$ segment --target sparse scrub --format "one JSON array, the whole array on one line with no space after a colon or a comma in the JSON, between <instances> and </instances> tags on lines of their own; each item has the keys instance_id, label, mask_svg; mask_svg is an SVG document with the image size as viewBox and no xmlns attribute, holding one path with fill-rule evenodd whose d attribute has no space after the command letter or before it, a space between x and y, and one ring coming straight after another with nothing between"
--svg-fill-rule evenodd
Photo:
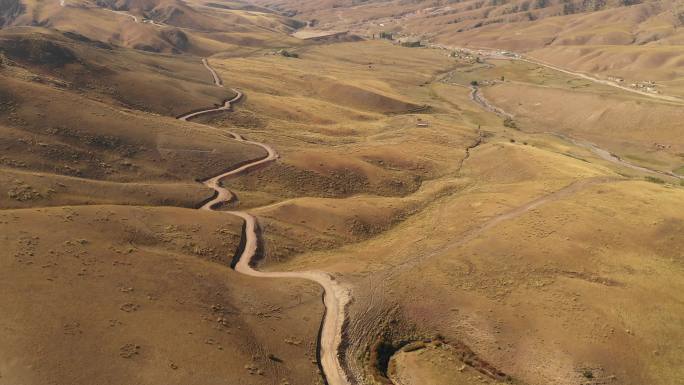
<instances>
[{"instance_id":1,"label":"sparse scrub","mask_svg":"<svg viewBox=\"0 0 684 385\"><path fill-rule=\"evenodd\" d=\"M405 346L402 350L405 352L410 352L419 350L425 348L425 343L421 341L417 341L417 342L410 343Z\"/></svg>"},{"instance_id":2,"label":"sparse scrub","mask_svg":"<svg viewBox=\"0 0 684 385\"><path fill-rule=\"evenodd\" d=\"M43 197L41 193L36 190L31 186L19 180L14 180L15 185L7 193L9 198L21 202L31 201L39 199Z\"/></svg>"},{"instance_id":3,"label":"sparse scrub","mask_svg":"<svg viewBox=\"0 0 684 385\"><path fill-rule=\"evenodd\" d=\"M379 38L381 39L392 40L393 38L393 34L390 32L380 32L379 34Z\"/></svg>"},{"instance_id":4,"label":"sparse scrub","mask_svg":"<svg viewBox=\"0 0 684 385\"><path fill-rule=\"evenodd\" d=\"M404 47L412 48L421 47L422 47L422 45L420 41L407 41L400 44Z\"/></svg>"}]
</instances>

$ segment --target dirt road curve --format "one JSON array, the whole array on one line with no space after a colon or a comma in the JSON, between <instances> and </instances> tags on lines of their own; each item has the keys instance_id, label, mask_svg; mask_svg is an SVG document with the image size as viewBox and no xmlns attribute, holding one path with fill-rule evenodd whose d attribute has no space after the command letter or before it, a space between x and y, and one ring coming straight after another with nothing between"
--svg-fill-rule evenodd
<instances>
[{"instance_id":1,"label":"dirt road curve","mask_svg":"<svg viewBox=\"0 0 684 385\"><path fill-rule=\"evenodd\" d=\"M197 116L213 112L221 111L226 110L230 110L232 105L241 99L243 95L240 91L234 89L230 89L237 94L232 99L224 101L224 103L222 106L210 109L202 110L188 113L177 118L180 120L186 121ZM231 133L237 140L239 135ZM255 142L249 142L251 143L258 144ZM265 145L257 144L261 146Z\"/></svg>"},{"instance_id":2,"label":"dirt road curve","mask_svg":"<svg viewBox=\"0 0 684 385\"><path fill-rule=\"evenodd\" d=\"M260 236L256 218L247 212L241 211L222 211L220 212L239 217L245 221L244 240L244 248L235 267L236 271L249 276L265 278L283 278L304 279L318 283L324 290L324 297L325 313L320 333L319 342L320 349L318 359L327 385L346 385L350 383L341 365L338 355L339 348L342 341L342 328L345 318L345 308L350 299L350 292L327 273L315 271L293 272L264 272L254 269L251 264L257 250L258 240ZM274 149L265 144L248 140L238 134L230 133L235 140L261 147L266 151L267 155L262 158L243 165L209 179L202 183L215 190L217 196L199 209L212 211L223 203L231 202L235 196L232 192L221 185L221 181L275 161L279 157ZM231 109L231 104L241 99L242 95L238 90L232 90L237 93L234 98L225 102L222 107L203 110L184 115L178 118L184 121L202 114ZM203 64L211 73L217 86L222 86L222 82L207 60L203 59Z\"/></svg>"}]
</instances>

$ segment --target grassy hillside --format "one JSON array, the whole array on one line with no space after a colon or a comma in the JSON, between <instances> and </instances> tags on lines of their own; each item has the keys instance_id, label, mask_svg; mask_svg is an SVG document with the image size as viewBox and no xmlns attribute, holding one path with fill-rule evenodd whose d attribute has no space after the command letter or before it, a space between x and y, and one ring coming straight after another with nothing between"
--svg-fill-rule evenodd
<instances>
[{"instance_id":1,"label":"grassy hillside","mask_svg":"<svg viewBox=\"0 0 684 385\"><path fill-rule=\"evenodd\" d=\"M261 49L281 45L289 39L283 34L301 26L297 22L269 11L253 8L230 7L232 3L219 0L208 5L203 3L185 2L173 0L118 1L65 0L32 0L19 4L8 1L6 15L0 17L0 26L42 26L61 31L75 33L93 40L150 52L178 53L185 52L199 55L228 50Z\"/></svg>"},{"instance_id":2,"label":"grassy hillside","mask_svg":"<svg viewBox=\"0 0 684 385\"><path fill-rule=\"evenodd\" d=\"M655 80L672 83L681 95L682 63L684 59L681 45L684 40L684 4L681 0L647 1L583 1L559 0L449 1L319 1L257 0L257 4L292 13L300 20L313 21L316 29L348 30L368 36L378 36L382 33L391 34L396 38L419 40L453 46L503 49L529 53L533 57L567 68L609 76L626 77L633 81Z\"/></svg>"},{"instance_id":3,"label":"grassy hillside","mask_svg":"<svg viewBox=\"0 0 684 385\"><path fill-rule=\"evenodd\" d=\"M52 381L74 384L118 384L122 383L219 384L228 379L245 384L278 383L283 380L293 383L315 383L317 366L310 361L315 355L314 342L319 322L317 317L302 319L301 314L321 312L319 289L303 282L276 282L245 278L226 267L239 241L240 222L230 216L199 212L195 210L134 208L95 205L86 207L64 207L39 210L3 210L0 214L0 233L4 251L0 255L0 286L5 294L0 301L0 308L6 316L0 320L3 370L2 379L13 383L38 384Z\"/></svg>"},{"instance_id":4,"label":"grassy hillside","mask_svg":"<svg viewBox=\"0 0 684 385\"><path fill-rule=\"evenodd\" d=\"M13 26L0 31L0 235L3 292L7 293L0 305L5 317L0 328L2 380L28 385L55 381L68 384L159 382L183 384L223 383L227 377L244 384L281 383L315 383L318 379L315 342L322 310L319 288L303 282L268 282L242 277L228 267L241 241L241 222L231 216L193 210L214 192L196 181L265 154L261 148L235 141L225 130L175 119L180 113L211 106L235 96L234 90L214 86L212 77L198 57L153 53L123 47L80 28L76 32L42 28Z\"/></svg>"}]
</instances>

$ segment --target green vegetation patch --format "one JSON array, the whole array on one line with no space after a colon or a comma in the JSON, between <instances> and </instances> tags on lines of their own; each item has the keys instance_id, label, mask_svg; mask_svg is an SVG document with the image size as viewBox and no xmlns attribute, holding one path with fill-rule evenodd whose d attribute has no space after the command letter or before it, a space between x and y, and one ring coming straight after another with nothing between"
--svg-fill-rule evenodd
<instances>
[{"instance_id":1,"label":"green vegetation patch","mask_svg":"<svg viewBox=\"0 0 684 385\"><path fill-rule=\"evenodd\" d=\"M684 165L680 167L672 171L676 174L680 175L684 175Z\"/></svg>"},{"instance_id":2,"label":"green vegetation patch","mask_svg":"<svg viewBox=\"0 0 684 385\"><path fill-rule=\"evenodd\" d=\"M656 177L650 176L646 176L644 179L649 182L655 183L658 184L665 184L666 182L662 179Z\"/></svg>"}]
</instances>

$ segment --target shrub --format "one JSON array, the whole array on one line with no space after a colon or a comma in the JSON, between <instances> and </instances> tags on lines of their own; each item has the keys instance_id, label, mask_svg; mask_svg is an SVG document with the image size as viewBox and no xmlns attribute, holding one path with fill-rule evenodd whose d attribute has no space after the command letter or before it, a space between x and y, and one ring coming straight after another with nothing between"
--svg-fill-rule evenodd
<instances>
[{"instance_id":1,"label":"shrub","mask_svg":"<svg viewBox=\"0 0 684 385\"><path fill-rule=\"evenodd\" d=\"M286 50L282 50L281 53L282 56L290 58L299 58L299 57L298 53L294 52L290 52Z\"/></svg>"},{"instance_id":2,"label":"shrub","mask_svg":"<svg viewBox=\"0 0 684 385\"><path fill-rule=\"evenodd\" d=\"M268 354L267 356L270 360L281 363L283 362L282 359L279 358L273 354Z\"/></svg>"},{"instance_id":3,"label":"shrub","mask_svg":"<svg viewBox=\"0 0 684 385\"><path fill-rule=\"evenodd\" d=\"M470 82L471 86L477 87L478 86L478 82L477 80L473 80Z\"/></svg>"},{"instance_id":4,"label":"shrub","mask_svg":"<svg viewBox=\"0 0 684 385\"><path fill-rule=\"evenodd\" d=\"M504 119L503 124L505 127L512 128L517 128L517 125L513 119L509 117L508 117Z\"/></svg>"}]
</instances>

